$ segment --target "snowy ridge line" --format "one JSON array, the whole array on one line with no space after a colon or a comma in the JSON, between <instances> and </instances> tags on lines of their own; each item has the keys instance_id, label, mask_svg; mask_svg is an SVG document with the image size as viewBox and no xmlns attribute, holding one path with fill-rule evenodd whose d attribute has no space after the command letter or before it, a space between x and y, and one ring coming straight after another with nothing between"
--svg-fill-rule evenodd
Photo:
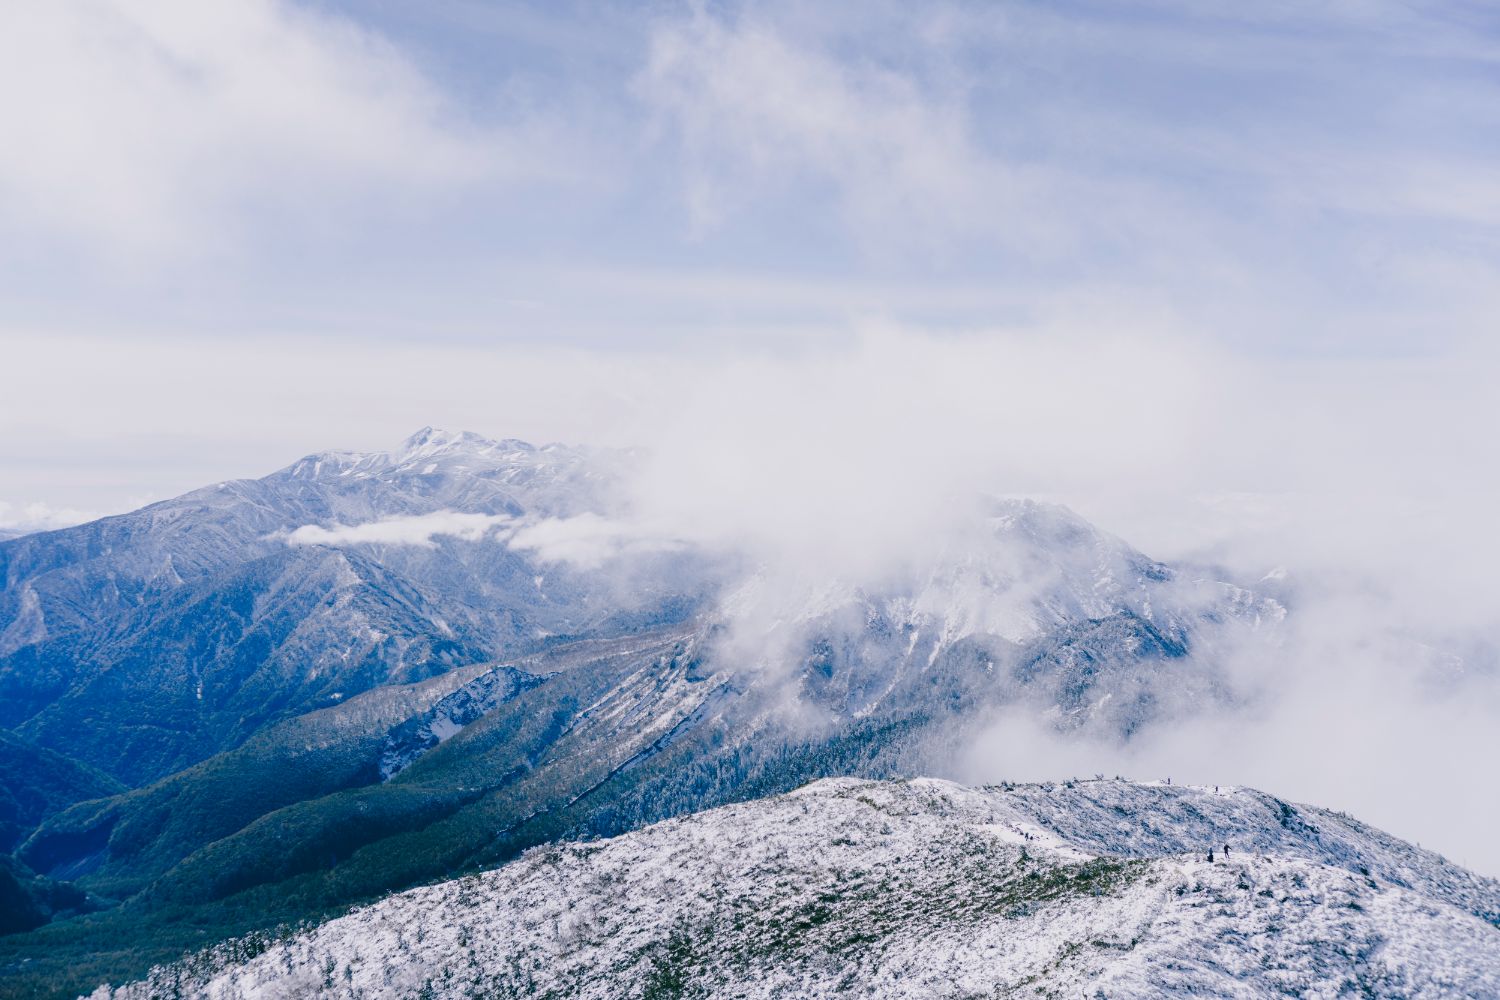
<instances>
[{"instance_id":1,"label":"snowy ridge line","mask_svg":"<svg viewBox=\"0 0 1500 1000\"><path fill-rule=\"evenodd\" d=\"M1278 801L1260 793L1101 781L972 789L929 778L897 783L829 778L784 795L670 820L606 841L536 848L502 869L397 894L280 941L240 939L155 970L147 980L93 996L131 998L168 994L214 998L311 997L477 997L822 996L846 990L890 997L1363 995L1425 997L1500 996L1500 930L1473 912L1500 902L1500 886L1351 820L1335 830L1332 812L1292 806L1301 822L1282 823ZM1207 861L1208 832L1230 838L1230 860ZM1410 885L1388 882L1376 870L1400 873ZM1119 843L1121 854L1098 851L1099 842Z\"/></svg>"},{"instance_id":2,"label":"snowy ridge line","mask_svg":"<svg viewBox=\"0 0 1500 1000\"><path fill-rule=\"evenodd\" d=\"M1205 849L1233 837L1237 850L1296 857L1331 865L1449 902L1500 928L1500 882L1469 871L1442 857L1333 810L1291 803L1252 788L1141 784L1113 779L1005 786L1010 805L1067 842L1087 851L1142 858ZM1150 788L1156 796L1153 812L1139 823L1122 819L1134 809L1136 788Z\"/></svg>"}]
</instances>

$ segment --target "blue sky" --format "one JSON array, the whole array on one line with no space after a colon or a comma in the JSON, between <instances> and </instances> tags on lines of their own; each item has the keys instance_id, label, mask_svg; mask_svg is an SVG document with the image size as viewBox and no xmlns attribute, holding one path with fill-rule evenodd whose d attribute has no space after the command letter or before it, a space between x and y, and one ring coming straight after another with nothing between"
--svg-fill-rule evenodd
<instances>
[{"instance_id":1,"label":"blue sky","mask_svg":"<svg viewBox=\"0 0 1500 1000\"><path fill-rule=\"evenodd\" d=\"M552 352L554 380L567 383L569 365L635 364L648 384L655 361L691 355L718 372L741 356L787 358L855 343L871 324L931 337L1056 336L1060 327L1111 341L1169 339L1260 364L1435 361L1464 373L1494 340L1500 219L1500 13L1483 3L991 3L911 4L362 2L80 2L7 4L0 39L0 119L9 138L0 154L0 337L29 384L0 414L3 502L107 510L227 475L255 472L315 446L378 447L411 425L463 419L492 434L607 438L617 419L595 429L571 397L553 414L535 399L490 413L445 406L441 373L484 357L502 374ZM371 385L414 402L352 420L326 419L331 399L357 410ZM307 370L350 362L365 388ZM245 418L273 398L285 422ZM244 354L286 359L282 368L247 367ZM57 452L78 454L78 466L59 474ZM190 392L187 381L219 386L212 399Z\"/></svg>"}]
</instances>

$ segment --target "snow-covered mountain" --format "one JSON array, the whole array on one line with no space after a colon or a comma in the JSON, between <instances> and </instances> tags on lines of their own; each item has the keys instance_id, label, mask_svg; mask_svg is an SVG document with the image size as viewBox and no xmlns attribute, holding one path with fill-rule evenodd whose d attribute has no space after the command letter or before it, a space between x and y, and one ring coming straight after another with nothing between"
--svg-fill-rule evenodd
<instances>
[{"instance_id":1,"label":"snow-covered mountain","mask_svg":"<svg viewBox=\"0 0 1500 1000\"><path fill-rule=\"evenodd\" d=\"M1500 997L1500 885L1339 814L1284 802L1254 790L1189 788L1110 781L972 789L934 780L882 783L843 779L651 826L612 840L543 847L498 870L400 894L281 940L252 935L156 970L143 982L93 994L124 999L170 995L218 998L301 997L810 997L840 994L900 997L1083 996L1090 997L1259 996Z\"/></svg>"},{"instance_id":2,"label":"snow-covered mountain","mask_svg":"<svg viewBox=\"0 0 1500 1000\"><path fill-rule=\"evenodd\" d=\"M94 778L13 788L15 863L112 908L50 931L0 939L0 968L15 967L59 994L78 987L89 967L115 982L202 940L195 924L223 937L319 914L396 889L506 863L538 843L620 834L648 823L836 776L956 775L956 751L1013 708L1056 728L1115 740L1242 700L1221 655L1252 638L1273 649L1286 606L1217 573L1163 565L1057 505L995 499L966 515L922 557L864 580L830 576L790 589L777 567L687 545L621 544L606 562L560 559L512 541L523 525L627 540L633 523L622 487L631 457L424 430L388 454L317 453L263 479L219 484L127 515L0 543L0 723L16 753Z\"/></svg>"},{"instance_id":3,"label":"snow-covered mountain","mask_svg":"<svg viewBox=\"0 0 1500 1000\"><path fill-rule=\"evenodd\" d=\"M0 725L132 784L148 782L239 744L264 726L388 683L410 683L461 666L530 651L560 635L615 629L614 620L668 617L700 595L678 593L671 573L641 575L627 593L612 580L548 564L507 546L440 534L416 544L377 540L356 545L291 544L294 533L456 513L511 518L567 517L603 508L611 460L580 451L422 430L392 453L311 455L266 478L221 483L124 515L0 543Z\"/></svg>"},{"instance_id":4,"label":"snow-covered mountain","mask_svg":"<svg viewBox=\"0 0 1500 1000\"><path fill-rule=\"evenodd\" d=\"M530 653L568 636L605 636L702 613L706 627L737 627L742 646L783 651L791 662L719 661L780 685L788 668L801 674L803 695L838 721L877 713L922 673L997 674L983 701L1031 699L1069 725L1096 724L1126 735L1155 718L1228 697L1208 655L1229 630L1278 620L1285 610L1271 598L1161 565L1058 506L997 500L956 538L937 543L928 560L895 578L826 581L809 594L786 593L778 579L727 576L717 554L646 548L603 569L550 560L488 532L486 524L606 520L622 511L622 456L425 429L389 453L315 453L266 478L219 483L129 514L0 543L0 726L134 786L237 746L263 727L383 685L411 683L462 666ZM741 627L769 589L780 604L795 603L771 636ZM1151 664L1152 681L1143 684L1138 664Z\"/></svg>"},{"instance_id":5,"label":"snow-covered mountain","mask_svg":"<svg viewBox=\"0 0 1500 1000\"><path fill-rule=\"evenodd\" d=\"M1094 728L1109 736L1127 736L1157 719L1175 717L1235 700L1220 655L1253 639L1270 645L1288 610L1278 600L1202 571L1186 571L1158 562L1059 505L996 498L957 538L944 541L925 562L872 582L843 581L808 595L794 616L777 616L774 626L740 645L795 652L803 703L822 706L835 718L858 718L895 709L936 682L947 696L962 696L991 706L1025 702L1063 729ZM765 578L753 577L727 596L724 606L753 621L766 616L739 610L779 600Z\"/></svg>"}]
</instances>

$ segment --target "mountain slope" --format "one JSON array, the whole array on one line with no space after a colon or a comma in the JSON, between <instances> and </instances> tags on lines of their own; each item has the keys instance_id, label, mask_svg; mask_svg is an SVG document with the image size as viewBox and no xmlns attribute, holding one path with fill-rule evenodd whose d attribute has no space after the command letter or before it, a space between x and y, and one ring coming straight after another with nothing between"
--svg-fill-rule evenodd
<instances>
[{"instance_id":1,"label":"mountain slope","mask_svg":"<svg viewBox=\"0 0 1500 1000\"><path fill-rule=\"evenodd\" d=\"M115 908L0 940L0 969L15 969L15 988L59 995L98 979L121 981L190 946L328 914L395 890L505 863L538 843L621 833L658 820L792 788L817 777L951 774L957 751L1006 708L1019 707L1058 729L1118 740L1241 698L1220 667L1219 649L1274 636L1285 607L1223 579L1158 563L1059 506L995 499L903 571L802 591L780 589L775 572L719 553L625 545L611 562L583 567L513 546L496 524L544 524L562 537L575 528L628 533L612 459L424 430L390 455L316 454L264 479L222 484L119 518L0 545L8 585L0 604L0 712L31 744L64 748L135 788L40 818L19 849L20 861Z\"/></svg>"},{"instance_id":2,"label":"mountain slope","mask_svg":"<svg viewBox=\"0 0 1500 1000\"><path fill-rule=\"evenodd\" d=\"M37 875L21 863L6 855L0 855L0 935L14 934L44 925L55 919L86 913L99 908L99 901L73 886Z\"/></svg>"},{"instance_id":3,"label":"mountain slope","mask_svg":"<svg viewBox=\"0 0 1500 1000\"><path fill-rule=\"evenodd\" d=\"M239 748L148 787L71 809L47 823L22 847L22 855L42 869L75 878L78 887L126 900L110 911L0 939L0 995L69 996L103 978L126 979L190 946L336 910L394 889L509 860L528 847L557 839L615 803L644 779L669 777L713 741L706 732L726 691L723 679L700 673L693 624L598 640L581 640L494 668L464 668L409 689L379 689L334 708L269 728ZM651 818L691 809L705 788L654 802ZM608 820L617 831L639 822L639 812L623 809ZM398 702L419 699L430 707L409 714Z\"/></svg>"},{"instance_id":4,"label":"mountain slope","mask_svg":"<svg viewBox=\"0 0 1500 1000\"><path fill-rule=\"evenodd\" d=\"M1370 995L1419 997L1496 995L1500 990L1500 885L1330 812L1282 803L1260 793L1098 782L977 790L929 780L892 784L839 780L650 827L613 840L544 848L496 871L394 896L286 940L243 939L157 971L145 982L95 996L297 997L352 992L362 996L507 997L821 996L844 991L897 997ZM1228 841L1232 853L1208 862L1205 851Z\"/></svg>"},{"instance_id":5,"label":"mountain slope","mask_svg":"<svg viewBox=\"0 0 1500 1000\"><path fill-rule=\"evenodd\" d=\"M769 630L766 646L789 645L800 653L800 695L835 718L856 718L897 708L932 672L947 673L968 689L982 683L990 703L1028 702L1040 713L1052 713L1060 729L1095 729L1100 736L1127 736L1156 720L1235 700L1220 670L1219 649L1269 639L1287 612L1278 601L1206 574L1185 572L1151 559L1063 507L1026 500L993 499L956 540L936 545L926 562L881 580L827 589L796 611L796 619ZM763 601L764 581L753 580L725 599L725 605Z\"/></svg>"},{"instance_id":6,"label":"mountain slope","mask_svg":"<svg viewBox=\"0 0 1500 1000\"><path fill-rule=\"evenodd\" d=\"M54 878L82 879L91 891L116 899L130 897L197 849L233 833L263 815L294 803L379 779L379 760L390 744L391 731L419 718L490 671L484 667L461 668L418 685L385 687L333 707L269 727L241 746L145 787L68 809L44 824L16 852L24 862Z\"/></svg>"},{"instance_id":7,"label":"mountain slope","mask_svg":"<svg viewBox=\"0 0 1500 1000\"><path fill-rule=\"evenodd\" d=\"M539 563L527 554L482 538L448 536L334 544L342 527L377 524L404 517L548 518L601 509L610 479L610 461L580 451L438 432L428 428L391 453L313 455L263 479L221 483L118 517L0 543L0 725L133 785L147 783L240 744L263 727L382 685L411 683L459 666L530 652L554 636L612 630L623 615L647 621L701 597L701 583L674 591L670 572L635 579L627 593L611 578ZM324 532L324 543L295 544L299 528Z\"/></svg>"},{"instance_id":8,"label":"mountain slope","mask_svg":"<svg viewBox=\"0 0 1500 1000\"><path fill-rule=\"evenodd\" d=\"M459 666L530 654L561 636L613 635L694 615L736 624L747 648L789 651L803 698L836 722L892 709L892 693L915 690L911 679L979 649L984 667L1047 641L1068 648L1070 677L1010 664L1010 684L1072 727L1095 726L1126 736L1160 716L1233 699L1213 672L1212 649L1229 633L1277 621L1286 611L1271 599L1159 564L1058 506L998 500L902 578L840 581L814 595L787 597L772 577L736 578L708 552L637 552L613 565L584 569L521 550L486 534L487 519L562 519L619 510L618 457L428 430L387 454L315 454L263 479L222 483L119 517L0 543L0 725L137 787L241 744L262 728L386 684L409 684ZM723 665L783 684L788 663L756 663L754 654ZM759 637L746 610L768 601L792 617ZM448 536L399 518L480 518ZM1133 667L1176 660L1143 686Z\"/></svg>"},{"instance_id":9,"label":"mountain slope","mask_svg":"<svg viewBox=\"0 0 1500 1000\"><path fill-rule=\"evenodd\" d=\"M26 833L50 817L81 801L113 795L122 790L120 784L101 773L62 755L38 746L8 731L0 729L0 854L14 850Z\"/></svg>"}]
</instances>

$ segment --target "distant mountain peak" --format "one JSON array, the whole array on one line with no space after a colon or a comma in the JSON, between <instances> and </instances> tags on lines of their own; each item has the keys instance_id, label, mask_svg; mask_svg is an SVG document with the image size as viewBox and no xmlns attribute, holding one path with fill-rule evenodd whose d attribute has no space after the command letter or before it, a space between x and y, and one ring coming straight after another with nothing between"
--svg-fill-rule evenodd
<instances>
[{"instance_id":1,"label":"distant mountain peak","mask_svg":"<svg viewBox=\"0 0 1500 1000\"><path fill-rule=\"evenodd\" d=\"M556 456L572 454L576 449L555 445L537 446L519 439L492 439L470 431L453 431L427 426L406 437L394 450L365 452L331 450L308 455L279 473L295 479L323 479L330 476L364 478L395 473L424 475L441 471L491 471L504 467L528 467L551 463Z\"/></svg>"},{"instance_id":2,"label":"distant mountain peak","mask_svg":"<svg viewBox=\"0 0 1500 1000\"><path fill-rule=\"evenodd\" d=\"M531 451L535 448L528 443L515 440L495 441L469 431L451 431L427 425L406 438L393 456L403 459L420 457L457 450L482 450L497 449Z\"/></svg>"}]
</instances>

